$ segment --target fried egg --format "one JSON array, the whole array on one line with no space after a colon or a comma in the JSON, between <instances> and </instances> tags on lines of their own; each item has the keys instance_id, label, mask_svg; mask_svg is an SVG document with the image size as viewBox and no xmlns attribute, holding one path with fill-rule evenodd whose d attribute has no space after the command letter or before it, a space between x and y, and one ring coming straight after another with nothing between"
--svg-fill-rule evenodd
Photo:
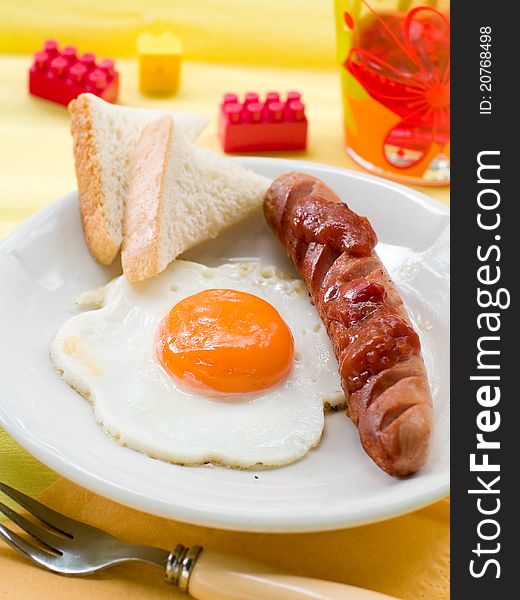
<instances>
[{"instance_id":1,"label":"fried egg","mask_svg":"<svg viewBox=\"0 0 520 600\"><path fill-rule=\"evenodd\" d=\"M81 311L64 324L51 342L50 359L67 383L91 402L97 420L107 432L122 444L152 457L179 464L195 465L209 462L233 467L276 466L296 461L319 443L324 425L324 407L340 407L344 400L331 343L302 282L260 262L230 263L214 268L177 259L158 277L139 284L129 284L122 275L100 289L85 293L77 300Z\"/></svg>"}]
</instances>

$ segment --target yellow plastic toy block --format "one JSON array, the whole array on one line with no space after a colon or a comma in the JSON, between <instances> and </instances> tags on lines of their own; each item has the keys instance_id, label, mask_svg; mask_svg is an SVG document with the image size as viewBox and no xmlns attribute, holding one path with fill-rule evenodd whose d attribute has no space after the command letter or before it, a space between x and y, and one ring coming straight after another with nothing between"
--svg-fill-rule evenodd
<instances>
[{"instance_id":1,"label":"yellow plastic toy block","mask_svg":"<svg viewBox=\"0 0 520 600\"><path fill-rule=\"evenodd\" d=\"M139 80L140 90L145 93L175 93L179 88L182 57L182 46L179 38L168 32L156 34L146 31L138 36L137 45L139 60Z\"/></svg>"}]
</instances>

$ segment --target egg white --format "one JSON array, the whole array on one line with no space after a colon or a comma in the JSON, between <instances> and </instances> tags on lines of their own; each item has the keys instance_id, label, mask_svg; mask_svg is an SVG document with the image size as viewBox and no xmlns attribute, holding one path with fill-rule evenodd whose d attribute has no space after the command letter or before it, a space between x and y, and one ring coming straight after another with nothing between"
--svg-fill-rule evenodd
<instances>
[{"instance_id":1,"label":"egg white","mask_svg":"<svg viewBox=\"0 0 520 600\"><path fill-rule=\"evenodd\" d=\"M79 308L90 309L74 316L61 327L51 343L50 354L55 367L69 385L91 401L97 420L107 432L122 444L153 457L179 464L194 465L210 462L234 467L275 466L290 463L300 458L319 443L324 425L324 406L338 407L345 402L329 337L309 299L303 282L257 262L230 263L214 268L191 262L178 260L159 276L140 284L129 284L122 275L100 289L84 293L78 300ZM295 344L294 366L287 379L274 388L237 398L209 398L178 386L154 359L154 338L160 321L173 305L190 295L211 288L234 289L259 296L275 307L291 330Z\"/></svg>"}]
</instances>

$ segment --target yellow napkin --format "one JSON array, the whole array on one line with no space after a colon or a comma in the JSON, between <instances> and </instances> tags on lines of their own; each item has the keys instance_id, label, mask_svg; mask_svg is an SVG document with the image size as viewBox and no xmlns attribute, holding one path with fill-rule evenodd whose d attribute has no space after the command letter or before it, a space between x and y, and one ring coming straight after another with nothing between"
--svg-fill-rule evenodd
<instances>
[{"instance_id":1,"label":"yellow napkin","mask_svg":"<svg viewBox=\"0 0 520 600\"><path fill-rule=\"evenodd\" d=\"M179 523L148 515L119 505L85 490L62 478L41 495L41 500L50 506L84 522L100 527L125 541L171 549L179 542L187 545L200 544L209 549L231 553L275 564L295 574L338 581L386 593L405 600L447 600L449 596L449 502L445 500L408 515L381 523L347 530L308 534L254 534L222 531ZM4 600L62 600L103 598L103 600L172 598L173 590L162 582L162 572L154 567L133 564L118 566L94 576L79 579L60 577L37 568L8 547L0 544L0 597Z\"/></svg>"}]
</instances>

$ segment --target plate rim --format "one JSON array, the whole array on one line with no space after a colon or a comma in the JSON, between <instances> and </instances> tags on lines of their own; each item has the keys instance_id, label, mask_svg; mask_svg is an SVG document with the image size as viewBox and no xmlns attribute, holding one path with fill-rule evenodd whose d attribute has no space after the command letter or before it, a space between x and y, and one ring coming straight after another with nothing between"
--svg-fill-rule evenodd
<instances>
[{"instance_id":1,"label":"plate rim","mask_svg":"<svg viewBox=\"0 0 520 600\"><path fill-rule=\"evenodd\" d=\"M416 189L382 177L355 170L308 160L257 156L238 156L227 157L231 160L254 170L252 166L258 162L269 164L276 164L285 163L289 165L297 164L304 168L308 166L333 173L346 173L351 178L369 182L384 188L394 189L422 205L434 208L445 215L450 216L450 207L436 199ZM24 219L4 238L0 242L0 250L11 241L12 237L17 235L24 230L44 213L53 208L57 208L60 203L64 203L69 196L77 194L77 190L72 190L43 206Z\"/></svg>"},{"instance_id":2,"label":"plate rim","mask_svg":"<svg viewBox=\"0 0 520 600\"><path fill-rule=\"evenodd\" d=\"M286 515L255 515L255 523L251 523L251 516L245 513L235 513L212 508L194 509L179 503L175 505L175 516L170 509L171 502L143 495L107 479L101 475L95 475L76 464L69 462L58 452L38 442L38 438L25 430L14 417L7 415L0 404L0 424L11 437L32 455L60 475L102 496L140 511L191 524L235 531L288 533L328 531L359 526L386 520L417 510L447 496L450 488L450 469L431 477L428 486L407 497L399 495L397 488L387 497L384 506L376 500L349 511L348 520L342 511L314 515L311 523L302 519L288 520ZM288 170L309 168L340 175L374 184L381 188L388 188L406 196L412 201L449 217L450 211L448 206L417 190L386 179L358 171L311 161L269 157L243 156L230 159L252 170L261 163L279 166L286 164ZM0 254L11 247L15 247L17 238L33 228L34 224L47 217L49 213L58 212L65 203L73 201L78 191L72 191L41 208L20 223L0 244ZM397 510L394 504L400 504Z\"/></svg>"},{"instance_id":3,"label":"plate rim","mask_svg":"<svg viewBox=\"0 0 520 600\"><path fill-rule=\"evenodd\" d=\"M308 160L299 159L253 156L230 156L230 160L237 162L242 165L254 170L253 165L259 162L267 164L279 164L284 163L292 165L297 164L303 169L306 167L317 168L322 171L334 173L347 173L350 178L369 182L379 186L379 187L393 189L408 197L412 198L421 205L436 209L440 212L446 215L450 216L450 207L440 201L413 187L379 176L370 173Z\"/></svg>"}]
</instances>

